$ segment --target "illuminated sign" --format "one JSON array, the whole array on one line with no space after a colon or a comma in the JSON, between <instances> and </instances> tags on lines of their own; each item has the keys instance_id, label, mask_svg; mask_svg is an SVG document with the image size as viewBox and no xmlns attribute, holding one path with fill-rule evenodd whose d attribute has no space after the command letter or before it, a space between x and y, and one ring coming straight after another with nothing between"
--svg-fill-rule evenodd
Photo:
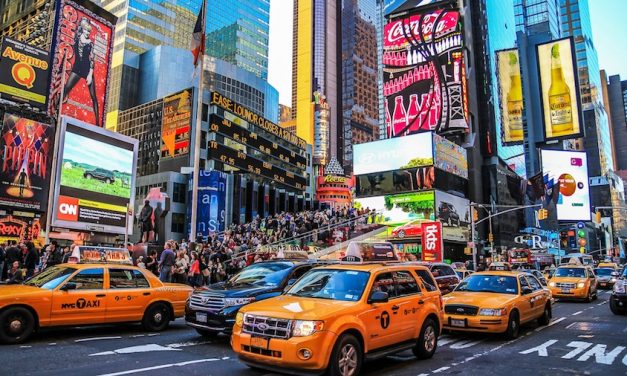
<instances>
[{"instance_id":1,"label":"illuminated sign","mask_svg":"<svg viewBox=\"0 0 627 376\"><path fill-rule=\"evenodd\" d=\"M41 109L45 108L47 97L47 89L49 70L49 57L48 52L27 44L21 43L12 39L5 37L0 47L0 96L5 99L16 101L29 103L30 105Z\"/></svg>"},{"instance_id":2,"label":"illuminated sign","mask_svg":"<svg viewBox=\"0 0 627 376\"><path fill-rule=\"evenodd\" d=\"M434 161L433 154L433 147L431 133L423 133L400 138L393 138L353 145L353 166L354 174L358 175L416 167L429 166L433 165Z\"/></svg>"},{"instance_id":3,"label":"illuminated sign","mask_svg":"<svg viewBox=\"0 0 627 376\"><path fill-rule=\"evenodd\" d=\"M340 176L330 175L326 175L324 178L324 182L327 183L346 183L347 179L346 177Z\"/></svg>"},{"instance_id":4,"label":"illuminated sign","mask_svg":"<svg viewBox=\"0 0 627 376\"><path fill-rule=\"evenodd\" d=\"M550 211L553 204L557 210L557 219L563 221L589 221L591 217L588 171L587 166L587 154L584 152L578 152L555 150L541 150L543 176L546 183L547 193L547 197L549 197L552 205L547 205L546 208Z\"/></svg>"},{"instance_id":5,"label":"illuminated sign","mask_svg":"<svg viewBox=\"0 0 627 376\"><path fill-rule=\"evenodd\" d=\"M442 262L443 258L443 247L442 224L439 222L424 222L420 224L421 229L422 261L431 262Z\"/></svg>"},{"instance_id":6,"label":"illuminated sign","mask_svg":"<svg viewBox=\"0 0 627 376\"><path fill-rule=\"evenodd\" d=\"M192 108L191 103L192 96L191 89L186 89L174 95L164 98L163 103L162 129L161 136L162 141L161 148L161 159L185 156L189 154L190 142L190 136Z\"/></svg>"}]
</instances>

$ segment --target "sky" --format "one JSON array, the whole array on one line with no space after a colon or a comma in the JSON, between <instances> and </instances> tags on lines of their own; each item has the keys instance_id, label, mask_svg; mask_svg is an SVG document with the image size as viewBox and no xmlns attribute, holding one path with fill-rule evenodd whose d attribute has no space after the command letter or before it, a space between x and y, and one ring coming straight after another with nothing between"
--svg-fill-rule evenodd
<instances>
[{"instance_id":1,"label":"sky","mask_svg":"<svg viewBox=\"0 0 627 376\"><path fill-rule=\"evenodd\" d=\"M627 22L624 17L627 13L627 0L588 0L589 4L594 43L597 50L600 69L605 69L608 76L620 74L622 79L627 79L627 48L617 45L617 41L623 41L627 36ZM270 15L269 58L269 81L279 92L279 103L291 106L292 52L293 0L271 0Z\"/></svg>"}]
</instances>

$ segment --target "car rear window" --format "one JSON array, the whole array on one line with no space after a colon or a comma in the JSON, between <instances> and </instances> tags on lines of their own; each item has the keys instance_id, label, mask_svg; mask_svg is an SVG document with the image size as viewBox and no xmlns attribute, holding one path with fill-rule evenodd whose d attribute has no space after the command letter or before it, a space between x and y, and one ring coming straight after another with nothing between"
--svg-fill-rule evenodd
<instances>
[{"instance_id":1,"label":"car rear window","mask_svg":"<svg viewBox=\"0 0 627 376\"><path fill-rule=\"evenodd\" d=\"M419 269L415 270L416 274L421 278L425 287L427 291L433 292L438 290L437 285L431 274L427 271L422 269Z\"/></svg>"}]
</instances>

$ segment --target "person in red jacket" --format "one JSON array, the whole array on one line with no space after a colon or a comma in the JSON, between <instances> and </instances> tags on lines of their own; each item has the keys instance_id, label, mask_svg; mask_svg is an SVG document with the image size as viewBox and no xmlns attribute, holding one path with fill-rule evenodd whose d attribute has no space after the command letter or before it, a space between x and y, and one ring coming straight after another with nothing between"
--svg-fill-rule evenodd
<instances>
[{"instance_id":1,"label":"person in red jacket","mask_svg":"<svg viewBox=\"0 0 627 376\"><path fill-rule=\"evenodd\" d=\"M191 253L191 257L190 266L188 274L188 281L191 286L196 287L201 286L201 280L200 261L198 255L195 251Z\"/></svg>"}]
</instances>

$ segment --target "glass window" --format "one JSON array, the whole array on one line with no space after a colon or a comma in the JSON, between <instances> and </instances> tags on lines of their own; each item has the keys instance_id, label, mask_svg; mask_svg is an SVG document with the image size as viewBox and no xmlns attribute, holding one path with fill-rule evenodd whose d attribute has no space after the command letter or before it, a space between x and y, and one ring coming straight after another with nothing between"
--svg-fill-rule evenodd
<instances>
[{"instance_id":1,"label":"glass window","mask_svg":"<svg viewBox=\"0 0 627 376\"><path fill-rule=\"evenodd\" d=\"M81 271L73 277L72 277L70 281L76 284L76 290L84 290L103 289L103 282L104 268L96 268L94 269L86 269Z\"/></svg>"},{"instance_id":2,"label":"glass window","mask_svg":"<svg viewBox=\"0 0 627 376\"><path fill-rule=\"evenodd\" d=\"M287 291L287 295L292 295L300 297L305 297L346 301L358 301L361 297L366 286L370 274L362 271L325 269L313 269L303 276L291 289ZM392 275L388 272L390 279Z\"/></svg>"},{"instance_id":3,"label":"glass window","mask_svg":"<svg viewBox=\"0 0 627 376\"><path fill-rule=\"evenodd\" d=\"M557 268L555 275L557 277L575 277L584 278L586 277L584 268L577 268L559 267L561 268Z\"/></svg>"},{"instance_id":4,"label":"glass window","mask_svg":"<svg viewBox=\"0 0 627 376\"><path fill-rule=\"evenodd\" d=\"M484 292L504 294L518 294L518 284L516 278L514 277L495 275L487 275L483 274L481 275L471 275L462 281L455 290L457 292Z\"/></svg>"},{"instance_id":5,"label":"glass window","mask_svg":"<svg viewBox=\"0 0 627 376\"><path fill-rule=\"evenodd\" d=\"M127 269L109 269L110 283L110 288L149 288L150 286L147 280L141 272L137 270Z\"/></svg>"},{"instance_id":6,"label":"glass window","mask_svg":"<svg viewBox=\"0 0 627 376\"><path fill-rule=\"evenodd\" d=\"M390 298L397 296L393 278L392 273L382 273L377 276L373 283L372 292L379 291L387 293Z\"/></svg>"},{"instance_id":7,"label":"glass window","mask_svg":"<svg viewBox=\"0 0 627 376\"><path fill-rule=\"evenodd\" d=\"M396 287L398 296L405 296L415 294L420 292L417 282L409 271L398 271L394 273L394 279L396 283Z\"/></svg>"},{"instance_id":8,"label":"glass window","mask_svg":"<svg viewBox=\"0 0 627 376\"><path fill-rule=\"evenodd\" d=\"M542 289L542 286L535 276L531 275L527 275L526 277L530 287L531 287L533 291L537 291Z\"/></svg>"},{"instance_id":9,"label":"glass window","mask_svg":"<svg viewBox=\"0 0 627 376\"><path fill-rule=\"evenodd\" d=\"M530 288L530 286L528 282L524 276L519 276L520 286L521 284L521 289L528 288Z\"/></svg>"}]
</instances>

